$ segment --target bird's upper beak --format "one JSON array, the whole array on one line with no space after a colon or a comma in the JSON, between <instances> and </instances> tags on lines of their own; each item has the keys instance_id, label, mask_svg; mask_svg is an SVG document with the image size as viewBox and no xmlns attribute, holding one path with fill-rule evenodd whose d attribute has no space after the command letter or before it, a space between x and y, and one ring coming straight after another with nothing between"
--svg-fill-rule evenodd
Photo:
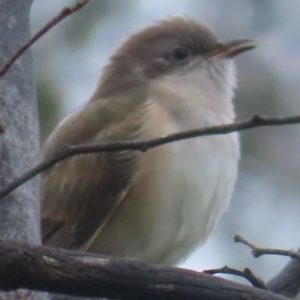
<instances>
[{"instance_id":1,"label":"bird's upper beak","mask_svg":"<svg viewBox=\"0 0 300 300\"><path fill-rule=\"evenodd\" d=\"M256 47L256 44L254 40L250 39L237 39L239 40L228 41L230 42L222 43L218 44L214 50L210 53L209 57L218 57L231 58L241 53L252 49Z\"/></svg>"}]
</instances>

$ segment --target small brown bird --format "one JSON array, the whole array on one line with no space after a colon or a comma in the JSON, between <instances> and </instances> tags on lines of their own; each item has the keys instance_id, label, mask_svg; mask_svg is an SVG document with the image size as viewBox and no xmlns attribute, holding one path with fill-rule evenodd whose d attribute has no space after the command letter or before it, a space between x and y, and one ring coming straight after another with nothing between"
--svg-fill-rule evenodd
<instances>
[{"instance_id":1,"label":"small brown bird","mask_svg":"<svg viewBox=\"0 0 300 300\"><path fill-rule=\"evenodd\" d=\"M95 252L107 255L137 259L145 262L174 265L189 255L200 243L204 242L228 206L235 184L240 153L237 132L232 134L209 136L169 144L141 153L137 151L125 151L74 156L56 165L42 175L42 221L43 243L50 246ZM147 140L186 130L232 122L235 117L232 101L236 80L233 57L256 46L252 40L236 40L226 43L220 43L211 31L203 25L189 19L171 17L130 36L111 57L104 70L95 93L85 106L61 122L50 136L45 145L44 158L48 158L66 144L78 145L83 144Z\"/></svg>"}]
</instances>

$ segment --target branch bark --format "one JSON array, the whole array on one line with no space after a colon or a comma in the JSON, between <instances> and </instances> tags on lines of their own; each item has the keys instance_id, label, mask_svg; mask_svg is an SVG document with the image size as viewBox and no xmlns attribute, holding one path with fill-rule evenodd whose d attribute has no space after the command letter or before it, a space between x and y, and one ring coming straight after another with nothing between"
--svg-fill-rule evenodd
<instances>
[{"instance_id":1,"label":"branch bark","mask_svg":"<svg viewBox=\"0 0 300 300\"><path fill-rule=\"evenodd\" d=\"M206 274L184 269L155 266L151 266L138 262L106 257L92 254L76 252L12 242L0 242L0 288L9 291L22 288L73 295L96 297L94 296L133 300L137 299L178 300L184 299L219 300L258 299L281 300L288 299L267 291L229 281Z\"/></svg>"},{"instance_id":2,"label":"branch bark","mask_svg":"<svg viewBox=\"0 0 300 300\"><path fill-rule=\"evenodd\" d=\"M39 160L39 130L35 89L34 84L31 52L26 52L0 81L0 183L0 187L4 187L19 174L23 173ZM39 224L39 180L36 178L5 198L0 204L0 239L11 239L36 243L40 243ZM0 30L0 69L8 60L30 37L30 31L29 16L32 0L0 0L1 23ZM24 292L20 291L16 293L0 293L0 299L22 299ZM30 293L26 299L44 299L42 295Z\"/></svg>"}]
</instances>

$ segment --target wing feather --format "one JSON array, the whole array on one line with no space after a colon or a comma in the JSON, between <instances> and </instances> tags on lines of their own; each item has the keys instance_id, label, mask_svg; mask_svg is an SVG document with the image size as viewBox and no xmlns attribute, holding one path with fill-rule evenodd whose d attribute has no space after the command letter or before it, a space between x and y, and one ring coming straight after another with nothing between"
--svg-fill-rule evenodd
<instances>
[{"instance_id":1,"label":"wing feather","mask_svg":"<svg viewBox=\"0 0 300 300\"><path fill-rule=\"evenodd\" d=\"M141 154L136 151L120 151L122 152L100 153L74 156L58 164L42 174L42 221L43 243L51 246L72 249L84 249L89 242L95 232L101 230L122 201L133 184L138 173L140 158ZM123 112L118 114L116 120L108 118L107 114L111 113L110 109L115 107L99 101L90 103L61 123L48 140L45 147L44 157L48 158L65 144L103 143L108 142L130 140L134 141L142 134L144 121L147 109L146 105L137 106L134 110L130 109L123 109Z\"/></svg>"}]
</instances>

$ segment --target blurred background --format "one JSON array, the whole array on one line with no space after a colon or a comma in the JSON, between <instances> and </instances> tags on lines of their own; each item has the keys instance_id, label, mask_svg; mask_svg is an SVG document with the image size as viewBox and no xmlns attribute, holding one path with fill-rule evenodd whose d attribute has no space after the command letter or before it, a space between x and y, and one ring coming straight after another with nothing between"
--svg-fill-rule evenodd
<instances>
[{"instance_id":1,"label":"blurred background","mask_svg":"<svg viewBox=\"0 0 300 300\"><path fill-rule=\"evenodd\" d=\"M57 122L84 104L93 93L103 66L112 50L116 48L125 36L153 23L155 20L173 15L189 16L208 25L222 41L244 37L254 38L258 44L258 48L237 58L239 85L235 100L238 120L248 119L255 114L270 115L279 115L300 114L300 68L300 1L260 0L128 0L92 0L89 4L80 11L66 19L38 41L34 47L34 57L40 109L41 131L41 142L45 139ZM239 233L258 246L291 249L298 249L300 241L300 125L260 128L241 132L242 154L239 176L234 196L229 209L207 242L194 253L182 266L198 270L221 267L225 265L240 269L247 267L265 280L270 279L288 262L288 258L267 256L255 259L247 247L233 242L233 235ZM32 33L36 31L68 5L74 5L77 1L55 0L35 0L32 9Z\"/></svg>"}]
</instances>

